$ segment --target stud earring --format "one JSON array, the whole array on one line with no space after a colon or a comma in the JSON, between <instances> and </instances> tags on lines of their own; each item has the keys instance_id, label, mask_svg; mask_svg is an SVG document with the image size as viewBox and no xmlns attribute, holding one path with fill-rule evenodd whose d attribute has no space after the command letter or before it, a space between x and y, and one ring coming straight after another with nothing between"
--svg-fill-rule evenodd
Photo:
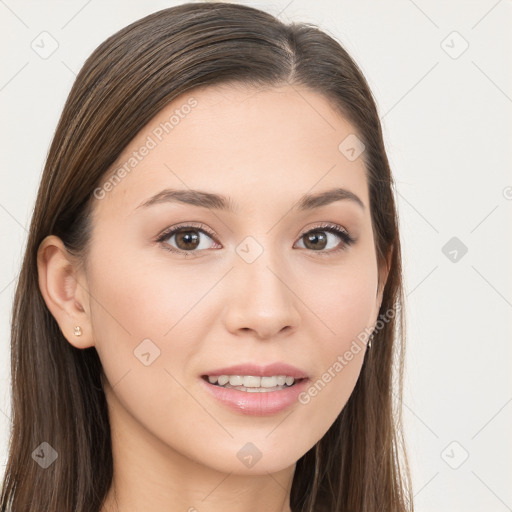
<instances>
[{"instance_id":1,"label":"stud earring","mask_svg":"<svg viewBox=\"0 0 512 512\"><path fill-rule=\"evenodd\" d=\"M80 336L82 335L82 331L80 326L75 326L74 329L74 335L76 336Z\"/></svg>"}]
</instances>

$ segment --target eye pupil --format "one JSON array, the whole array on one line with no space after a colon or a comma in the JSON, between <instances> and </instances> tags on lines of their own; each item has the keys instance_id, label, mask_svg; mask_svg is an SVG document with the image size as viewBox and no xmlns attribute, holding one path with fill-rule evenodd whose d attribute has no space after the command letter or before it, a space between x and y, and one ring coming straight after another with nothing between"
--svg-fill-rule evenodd
<instances>
[{"instance_id":1,"label":"eye pupil","mask_svg":"<svg viewBox=\"0 0 512 512\"><path fill-rule=\"evenodd\" d=\"M196 248L199 244L199 237L195 231L182 231L176 234L176 242L178 246L183 242L185 243L185 247L180 247L180 249L192 249ZM194 242L191 246L190 242Z\"/></svg>"},{"instance_id":2,"label":"eye pupil","mask_svg":"<svg viewBox=\"0 0 512 512\"><path fill-rule=\"evenodd\" d=\"M306 241L305 246L308 248L318 249L318 248L322 249L325 248L325 245L327 241L327 237L321 232L312 232L307 235L306 236ZM311 247L307 246L311 243ZM319 241L320 239L320 244L318 243ZM322 244L323 241L323 246Z\"/></svg>"}]
</instances>

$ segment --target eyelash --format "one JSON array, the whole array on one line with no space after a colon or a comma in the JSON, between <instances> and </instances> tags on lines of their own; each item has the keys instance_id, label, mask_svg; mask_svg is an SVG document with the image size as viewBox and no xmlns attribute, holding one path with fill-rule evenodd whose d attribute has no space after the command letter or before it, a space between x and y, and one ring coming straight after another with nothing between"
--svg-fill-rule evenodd
<instances>
[{"instance_id":1,"label":"eyelash","mask_svg":"<svg viewBox=\"0 0 512 512\"><path fill-rule=\"evenodd\" d=\"M190 224L182 224L168 229L159 236L156 241L162 245L164 249L170 252L184 255L186 257L196 257L196 253L202 251L185 251L172 247L164 241L173 235L181 231L186 231L185 227L190 231L200 231L204 233L214 240L214 242L218 243L213 232L203 224L196 225ZM334 249L317 251L312 250L310 251L321 256L329 256L343 250L352 245L356 240L343 228L335 224L326 223L315 227L303 233L299 238L300 239L310 233L325 231L339 236L342 240L340 247Z\"/></svg>"}]
</instances>

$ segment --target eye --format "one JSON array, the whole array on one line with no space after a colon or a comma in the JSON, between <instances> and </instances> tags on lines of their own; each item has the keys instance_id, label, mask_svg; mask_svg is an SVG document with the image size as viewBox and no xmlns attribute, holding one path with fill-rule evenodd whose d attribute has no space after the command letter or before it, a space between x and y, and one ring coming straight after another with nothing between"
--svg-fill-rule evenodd
<instances>
[{"instance_id":1,"label":"eye","mask_svg":"<svg viewBox=\"0 0 512 512\"><path fill-rule=\"evenodd\" d=\"M323 224L312 229L302 235L299 240L301 241L305 238L306 244L302 243L304 248L309 249L322 255L329 255L345 249L354 243L355 239L343 228L334 224ZM329 243L334 244L334 247L327 247ZM336 238L341 239L341 242L336 243ZM325 235L327 234L332 236Z\"/></svg>"},{"instance_id":2,"label":"eye","mask_svg":"<svg viewBox=\"0 0 512 512\"><path fill-rule=\"evenodd\" d=\"M184 255L186 257L190 256L195 257L199 251L209 249L209 243L201 238L206 238L217 243L214 235L204 224L194 225L189 223L172 227L160 235L157 240L168 251ZM345 249L356 241L344 228L335 224L331 224L327 223L316 227L301 235L298 241L306 240L306 244L303 243L303 248L308 249L321 255L329 255ZM326 247L331 243L335 242L333 247ZM336 238L341 239L336 245Z\"/></svg>"},{"instance_id":3,"label":"eye","mask_svg":"<svg viewBox=\"0 0 512 512\"><path fill-rule=\"evenodd\" d=\"M191 224L178 225L166 231L156 240L163 245L166 250L188 256L196 256L195 252L208 248L208 242L202 240L205 236L211 240L213 239L213 234L202 224L198 227ZM178 246L176 247L165 241L175 239L174 243Z\"/></svg>"}]
</instances>

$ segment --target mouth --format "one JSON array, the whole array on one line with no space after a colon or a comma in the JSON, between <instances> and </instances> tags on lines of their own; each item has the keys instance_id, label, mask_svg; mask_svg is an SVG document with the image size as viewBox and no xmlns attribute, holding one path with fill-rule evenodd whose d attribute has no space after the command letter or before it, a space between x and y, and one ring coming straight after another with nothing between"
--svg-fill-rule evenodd
<instances>
[{"instance_id":1,"label":"mouth","mask_svg":"<svg viewBox=\"0 0 512 512\"><path fill-rule=\"evenodd\" d=\"M289 372L274 375L266 368L267 375L254 375L255 371L250 374L238 374L219 372L213 375L202 375L200 380L203 384L205 392L209 395L220 405L242 415L261 416L271 416L282 412L291 407L296 407L300 404L299 397L307 389L310 378L303 376L285 375Z\"/></svg>"},{"instance_id":2,"label":"mouth","mask_svg":"<svg viewBox=\"0 0 512 512\"><path fill-rule=\"evenodd\" d=\"M222 388L251 393L261 393L278 391L287 389L295 386L307 378L298 378L288 375L259 376L251 375L229 375L223 374L221 375L203 375L202 379L214 386Z\"/></svg>"},{"instance_id":3,"label":"mouth","mask_svg":"<svg viewBox=\"0 0 512 512\"><path fill-rule=\"evenodd\" d=\"M308 386L309 378L308 374L299 368L284 362L277 362L265 365L257 365L249 362L221 368L207 370L201 376L205 392L215 399L221 406L226 407L240 414L256 416L265 416L277 414L300 403L298 398Z\"/></svg>"}]
</instances>

